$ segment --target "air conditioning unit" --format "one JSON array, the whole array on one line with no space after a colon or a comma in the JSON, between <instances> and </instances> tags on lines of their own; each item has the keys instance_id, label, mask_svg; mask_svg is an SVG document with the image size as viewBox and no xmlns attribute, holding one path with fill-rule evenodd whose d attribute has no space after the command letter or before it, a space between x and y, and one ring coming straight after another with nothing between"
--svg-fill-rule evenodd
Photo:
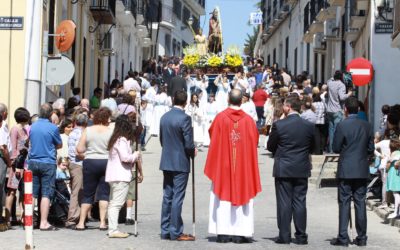
<instances>
[{"instance_id":1,"label":"air conditioning unit","mask_svg":"<svg viewBox=\"0 0 400 250\"><path fill-rule=\"evenodd\" d=\"M324 40L324 36L323 33L316 33L313 38L313 42L312 44L314 49L324 49L324 44L325 44Z\"/></svg>"},{"instance_id":2,"label":"air conditioning unit","mask_svg":"<svg viewBox=\"0 0 400 250\"><path fill-rule=\"evenodd\" d=\"M334 19L329 19L324 22L324 37L327 38L332 38L337 37L338 31L339 28L336 25L336 20Z\"/></svg>"}]
</instances>

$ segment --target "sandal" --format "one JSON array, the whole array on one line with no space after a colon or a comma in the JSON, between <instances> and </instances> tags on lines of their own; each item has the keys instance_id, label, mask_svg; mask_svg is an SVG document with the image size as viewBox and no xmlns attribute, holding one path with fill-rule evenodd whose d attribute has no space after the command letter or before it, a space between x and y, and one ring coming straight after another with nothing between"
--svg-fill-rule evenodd
<instances>
[{"instance_id":1,"label":"sandal","mask_svg":"<svg viewBox=\"0 0 400 250\"><path fill-rule=\"evenodd\" d=\"M86 227L82 228L79 228L76 226L72 228L72 230L79 231L83 231L87 228Z\"/></svg>"},{"instance_id":2,"label":"sandal","mask_svg":"<svg viewBox=\"0 0 400 250\"><path fill-rule=\"evenodd\" d=\"M108 230L108 226L104 227L99 227L99 230L102 231L107 231Z\"/></svg>"},{"instance_id":3,"label":"sandal","mask_svg":"<svg viewBox=\"0 0 400 250\"><path fill-rule=\"evenodd\" d=\"M44 229L40 229L40 231L57 231L60 229L52 225L50 226L49 227Z\"/></svg>"}]
</instances>

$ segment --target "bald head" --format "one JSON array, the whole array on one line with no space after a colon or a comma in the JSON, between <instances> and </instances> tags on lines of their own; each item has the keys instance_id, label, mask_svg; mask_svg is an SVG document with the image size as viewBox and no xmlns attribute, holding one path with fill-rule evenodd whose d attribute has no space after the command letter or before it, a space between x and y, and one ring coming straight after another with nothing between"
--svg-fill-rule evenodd
<instances>
[{"instance_id":1,"label":"bald head","mask_svg":"<svg viewBox=\"0 0 400 250\"><path fill-rule=\"evenodd\" d=\"M230 91L229 96L229 104L235 106L240 106L242 102L243 95L241 90L237 89L234 89Z\"/></svg>"},{"instance_id":2,"label":"bald head","mask_svg":"<svg viewBox=\"0 0 400 250\"><path fill-rule=\"evenodd\" d=\"M40 118L46 119L50 119L50 118L52 114L53 109L51 105L48 103L44 103L46 104L41 105L39 115Z\"/></svg>"}]
</instances>

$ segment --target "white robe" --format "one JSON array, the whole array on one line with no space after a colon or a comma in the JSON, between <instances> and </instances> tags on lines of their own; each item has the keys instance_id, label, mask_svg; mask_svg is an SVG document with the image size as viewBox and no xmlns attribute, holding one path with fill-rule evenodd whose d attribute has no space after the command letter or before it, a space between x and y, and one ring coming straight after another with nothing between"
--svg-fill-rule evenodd
<instances>
[{"instance_id":1,"label":"white robe","mask_svg":"<svg viewBox=\"0 0 400 250\"><path fill-rule=\"evenodd\" d=\"M254 206L253 199L250 199L249 203L241 206L232 206L231 202L225 201L221 201L211 190L210 194L209 221L209 227L208 229L209 233L219 235L230 235L237 236L252 237L254 233Z\"/></svg>"},{"instance_id":2,"label":"white robe","mask_svg":"<svg viewBox=\"0 0 400 250\"><path fill-rule=\"evenodd\" d=\"M258 120L258 118L255 105L250 99L248 102L240 104L243 111L252 117L255 122L259 121Z\"/></svg>"},{"instance_id":3,"label":"white robe","mask_svg":"<svg viewBox=\"0 0 400 250\"><path fill-rule=\"evenodd\" d=\"M225 89L224 84L223 86L222 82L218 82L220 83L216 83L216 85L218 88L215 98L216 102L218 105L218 112L220 112L224 110L228 107L228 96L231 89L230 88L230 84L228 83Z\"/></svg>"},{"instance_id":4,"label":"white robe","mask_svg":"<svg viewBox=\"0 0 400 250\"><path fill-rule=\"evenodd\" d=\"M211 103L207 103L205 113L205 117L204 136L204 146L209 146L210 144L210 136L208 131L213 121L218 113L218 105L215 101Z\"/></svg>"},{"instance_id":5,"label":"white robe","mask_svg":"<svg viewBox=\"0 0 400 250\"><path fill-rule=\"evenodd\" d=\"M154 135L158 136L159 135L160 125L160 120L163 115L170 110L171 102L170 96L169 98L166 93L161 93L157 95L156 94L154 105L153 115L153 119L150 128L150 135Z\"/></svg>"},{"instance_id":6,"label":"white robe","mask_svg":"<svg viewBox=\"0 0 400 250\"><path fill-rule=\"evenodd\" d=\"M191 104L187 106L185 111L192 119L193 130L194 138L194 143L198 145L200 145L204 143L204 131L203 127L204 113L204 109L201 108Z\"/></svg>"},{"instance_id":7,"label":"white robe","mask_svg":"<svg viewBox=\"0 0 400 250\"><path fill-rule=\"evenodd\" d=\"M143 99L147 101L147 106L146 106L144 118L143 123L148 127L150 127L153 121L154 104L157 93L154 87L151 87L147 89Z\"/></svg>"}]
</instances>

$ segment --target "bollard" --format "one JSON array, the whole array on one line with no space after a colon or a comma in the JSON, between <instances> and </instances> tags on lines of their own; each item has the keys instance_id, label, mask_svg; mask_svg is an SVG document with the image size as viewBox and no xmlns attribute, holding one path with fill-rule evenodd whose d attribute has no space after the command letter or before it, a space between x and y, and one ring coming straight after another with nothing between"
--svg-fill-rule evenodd
<instances>
[{"instance_id":1,"label":"bollard","mask_svg":"<svg viewBox=\"0 0 400 250\"><path fill-rule=\"evenodd\" d=\"M24 173L24 207L25 207L24 211L25 213L24 217L25 235L25 250L31 250L34 248L33 245L33 206L32 187L33 189L32 180L32 171L28 170L25 170Z\"/></svg>"}]
</instances>

